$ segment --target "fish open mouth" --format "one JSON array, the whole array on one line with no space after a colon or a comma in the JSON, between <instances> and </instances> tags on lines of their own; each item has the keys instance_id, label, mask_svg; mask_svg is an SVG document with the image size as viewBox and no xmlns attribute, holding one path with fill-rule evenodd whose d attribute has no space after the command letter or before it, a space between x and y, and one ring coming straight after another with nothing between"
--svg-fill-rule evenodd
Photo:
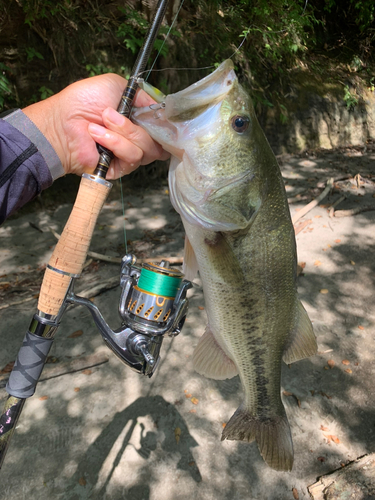
<instances>
[{"instance_id":1,"label":"fish open mouth","mask_svg":"<svg viewBox=\"0 0 375 500\"><path fill-rule=\"evenodd\" d=\"M221 102L230 91L237 80L234 70L233 62L227 59L211 74L181 91L166 96L164 102L146 107L133 109L132 121L143 128L158 142L167 150L178 158L182 157L184 147L182 142L201 132L206 125L213 122L215 113L217 113ZM194 127L189 126L194 119Z\"/></svg>"}]
</instances>

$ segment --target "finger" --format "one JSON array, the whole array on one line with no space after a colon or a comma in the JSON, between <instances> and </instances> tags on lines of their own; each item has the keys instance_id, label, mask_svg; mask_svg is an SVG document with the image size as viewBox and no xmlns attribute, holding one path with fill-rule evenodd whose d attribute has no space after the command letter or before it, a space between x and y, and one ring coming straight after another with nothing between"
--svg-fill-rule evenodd
<instances>
[{"instance_id":1,"label":"finger","mask_svg":"<svg viewBox=\"0 0 375 500\"><path fill-rule=\"evenodd\" d=\"M161 146L152 139L147 132L140 127L134 124L129 120L111 108L107 108L103 113L103 122L106 127L113 132L114 132L128 140L140 148L143 152L143 156L141 164L145 165L157 159L160 159L163 154L163 150ZM127 159L122 156L119 156L120 159Z\"/></svg>"},{"instance_id":2,"label":"finger","mask_svg":"<svg viewBox=\"0 0 375 500\"><path fill-rule=\"evenodd\" d=\"M123 173L129 173L140 165L144 157L144 151L132 142L124 137L101 126L96 124L90 123L88 129L90 134L96 142L113 152L114 155L128 166L128 171L124 171ZM160 157L161 151L159 155Z\"/></svg>"}]
</instances>

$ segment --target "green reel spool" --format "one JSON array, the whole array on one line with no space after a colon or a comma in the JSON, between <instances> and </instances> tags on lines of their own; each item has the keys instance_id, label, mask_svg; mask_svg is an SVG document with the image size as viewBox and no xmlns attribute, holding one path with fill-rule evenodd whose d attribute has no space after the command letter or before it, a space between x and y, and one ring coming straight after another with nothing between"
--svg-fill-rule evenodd
<instances>
[{"instance_id":1,"label":"green reel spool","mask_svg":"<svg viewBox=\"0 0 375 500\"><path fill-rule=\"evenodd\" d=\"M144 264L142 268L137 287L148 294L173 298L175 297L183 279L183 274L178 270L167 268L154 264Z\"/></svg>"}]
</instances>

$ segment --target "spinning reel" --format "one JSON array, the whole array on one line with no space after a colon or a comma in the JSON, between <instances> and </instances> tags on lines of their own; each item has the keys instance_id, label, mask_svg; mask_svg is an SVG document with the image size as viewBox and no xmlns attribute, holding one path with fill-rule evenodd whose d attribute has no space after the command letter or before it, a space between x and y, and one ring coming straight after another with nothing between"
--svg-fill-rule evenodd
<instances>
[{"instance_id":1,"label":"spinning reel","mask_svg":"<svg viewBox=\"0 0 375 500\"><path fill-rule=\"evenodd\" d=\"M187 290L193 286L191 282L183 279L183 274L178 270L171 268L169 261L163 260L158 264L145 263L140 267L136 266L136 259L134 255L128 254L123 257L120 278L120 285L122 289L119 305L119 312L123 322L121 327L113 331L106 322L96 305L89 300L78 296L73 293L73 284L66 297L66 302L87 306L104 340L108 346L124 363L137 372L151 377L155 371L161 359L160 352L164 335L176 336L180 333L186 318L188 307Z\"/></svg>"}]
</instances>

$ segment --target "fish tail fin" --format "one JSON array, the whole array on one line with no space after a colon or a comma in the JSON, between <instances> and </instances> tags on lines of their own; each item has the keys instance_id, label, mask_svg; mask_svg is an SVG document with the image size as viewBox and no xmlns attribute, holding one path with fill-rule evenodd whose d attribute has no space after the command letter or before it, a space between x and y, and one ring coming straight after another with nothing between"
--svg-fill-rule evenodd
<instances>
[{"instance_id":1,"label":"fish tail fin","mask_svg":"<svg viewBox=\"0 0 375 500\"><path fill-rule=\"evenodd\" d=\"M291 333L289 339L289 341L285 349L283 356L283 361L287 364L315 355L317 351L317 342L313 330L312 324L301 302L298 301L296 312L296 322L295 327Z\"/></svg>"},{"instance_id":2,"label":"fish tail fin","mask_svg":"<svg viewBox=\"0 0 375 500\"><path fill-rule=\"evenodd\" d=\"M251 442L256 440L261 456L268 465L275 470L282 471L291 471L293 464L293 444L289 424L285 413L281 416L275 416L264 418L252 415L241 405L233 415L223 430L221 440L239 440Z\"/></svg>"}]
</instances>

